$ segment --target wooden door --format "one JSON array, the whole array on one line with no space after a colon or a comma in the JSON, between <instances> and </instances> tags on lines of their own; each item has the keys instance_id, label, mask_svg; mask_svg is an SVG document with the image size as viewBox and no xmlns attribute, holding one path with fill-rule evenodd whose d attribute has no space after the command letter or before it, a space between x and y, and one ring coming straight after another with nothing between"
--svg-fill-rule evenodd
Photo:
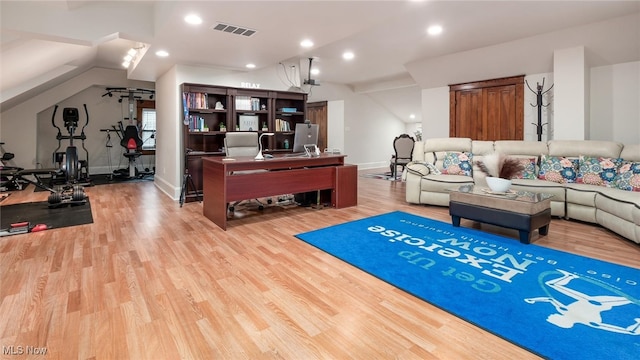
<instances>
[{"instance_id":1,"label":"wooden door","mask_svg":"<svg viewBox=\"0 0 640 360\"><path fill-rule=\"evenodd\" d=\"M518 139L518 134L516 134L517 127L515 121L517 120L515 103L516 99L516 92L515 85L508 85L504 86L483 88L483 114L482 129L480 138L484 140L513 140Z\"/></svg>"},{"instance_id":2,"label":"wooden door","mask_svg":"<svg viewBox=\"0 0 640 360\"><path fill-rule=\"evenodd\" d=\"M522 140L524 136L524 75L520 76L482 81L462 84L450 85L450 137L466 137L476 140Z\"/></svg>"},{"instance_id":3,"label":"wooden door","mask_svg":"<svg viewBox=\"0 0 640 360\"><path fill-rule=\"evenodd\" d=\"M454 102L456 105L454 120L456 124L452 127L455 129L455 137L463 137L475 139L481 135L482 129L482 107L483 109L482 100L482 89L472 89L468 90L455 91L454 95Z\"/></svg>"},{"instance_id":4,"label":"wooden door","mask_svg":"<svg viewBox=\"0 0 640 360\"><path fill-rule=\"evenodd\" d=\"M307 115L311 123L319 125L318 130L318 143L317 145L321 152L327 147L328 141L328 124L327 105L326 101L319 102L307 103Z\"/></svg>"}]
</instances>

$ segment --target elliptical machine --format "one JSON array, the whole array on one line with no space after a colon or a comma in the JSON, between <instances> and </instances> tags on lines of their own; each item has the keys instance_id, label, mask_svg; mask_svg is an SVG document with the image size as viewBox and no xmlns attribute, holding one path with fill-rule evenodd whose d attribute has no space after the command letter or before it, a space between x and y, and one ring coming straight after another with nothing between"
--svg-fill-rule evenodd
<instances>
[{"instance_id":1,"label":"elliptical machine","mask_svg":"<svg viewBox=\"0 0 640 360\"><path fill-rule=\"evenodd\" d=\"M52 124L58 131L56 138L58 141L58 146L53 153L53 159L54 163L58 164L58 168L63 170L65 178L65 184L72 185L83 183L86 185L90 182L88 170L88 164L89 154L84 144L86 137L84 130L89 121L89 116L86 104L83 104L86 116L86 121L79 135L74 134L78 127L79 117L79 112L77 108L63 108L63 115L64 127L66 128L69 135L62 135L61 130L55 123L55 116L59 105L55 105L52 117ZM77 147L74 144L74 140L81 140L81 145L85 152L86 156L86 160L79 160ZM58 152L62 145L62 140L70 140L65 152Z\"/></svg>"}]
</instances>

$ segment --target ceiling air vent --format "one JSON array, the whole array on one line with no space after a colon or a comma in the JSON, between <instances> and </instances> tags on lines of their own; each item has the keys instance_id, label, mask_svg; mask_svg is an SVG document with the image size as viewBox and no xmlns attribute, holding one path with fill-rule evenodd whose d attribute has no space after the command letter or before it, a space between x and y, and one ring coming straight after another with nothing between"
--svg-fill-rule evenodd
<instances>
[{"instance_id":1,"label":"ceiling air vent","mask_svg":"<svg viewBox=\"0 0 640 360\"><path fill-rule=\"evenodd\" d=\"M222 23L218 23L211 28L214 30L220 31L232 34L247 36L248 37L253 35L258 31L251 29L250 29L243 27L232 25Z\"/></svg>"}]
</instances>

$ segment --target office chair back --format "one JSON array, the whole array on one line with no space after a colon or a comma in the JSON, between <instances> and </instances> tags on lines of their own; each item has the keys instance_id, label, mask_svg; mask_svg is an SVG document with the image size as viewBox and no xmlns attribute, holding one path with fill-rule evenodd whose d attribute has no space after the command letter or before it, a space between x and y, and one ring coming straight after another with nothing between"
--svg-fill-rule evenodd
<instances>
[{"instance_id":1,"label":"office chair back","mask_svg":"<svg viewBox=\"0 0 640 360\"><path fill-rule=\"evenodd\" d=\"M257 155L259 151L258 140L258 132L227 132L224 141L226 156L253 156Z\"/></svg>"}]
</instances>

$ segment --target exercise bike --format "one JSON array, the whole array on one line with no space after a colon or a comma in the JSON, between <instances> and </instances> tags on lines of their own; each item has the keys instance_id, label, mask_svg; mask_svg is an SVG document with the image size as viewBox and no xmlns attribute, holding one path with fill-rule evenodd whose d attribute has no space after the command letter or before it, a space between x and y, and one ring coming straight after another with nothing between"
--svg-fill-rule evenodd
<instances>
[{"instance_id":1,"label":"exercise bike","mask_svg":"<svg viewBox=\"0 0 640 360\"><path fill-rule=\"evenodd\" d=\"M90 182L88 168L88 162L89 154L84 144L86 137L84 130L89 121L89 116L86 104L84 104L84 108L86 116L86 121L80 132L80 135L75 135L75 132L78 127L79 117L79 112L77 108L63 108L63 117L64 125L69 135L62 135L61 129L55 124L55 116L59 105L55 105L52 117L52 124L58 131L56 138L58 141L58 146L53 153L53 160L64 173L64 185L73 185L83 183L87 186ZM78 152L77 148L74 144L74 140L81 140L81 144L86 154L86 159L81 161L78 157ZM62 140L69 140L69 144L64 152L58 152L62 145Z\"/></svg>"}]
</instances>

